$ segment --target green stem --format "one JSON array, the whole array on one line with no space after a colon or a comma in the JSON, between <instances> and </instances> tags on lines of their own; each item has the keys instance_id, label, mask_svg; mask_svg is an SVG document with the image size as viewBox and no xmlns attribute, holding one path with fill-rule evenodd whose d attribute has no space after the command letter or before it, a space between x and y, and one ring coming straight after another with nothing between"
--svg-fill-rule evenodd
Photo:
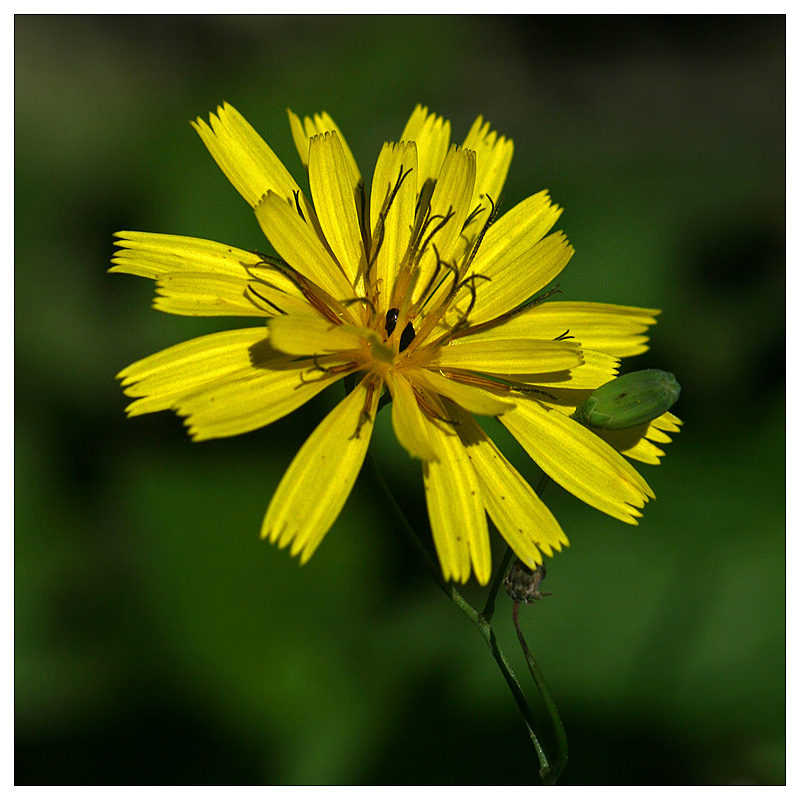
<instances>
[{"instance_id":1,"label":"green stem","mask_svg":"<svg viewBox=\"0 0 800 800\"><path fill-rule=\"evenodd\" d=\"M512 616L514 624L526 661L530 673L533 678L551 721L555 733L557 750L555 763L542 780L548 783L555 784L565 768L568 757L568 743L564 726L554 699L548 688L542 672L528 647L519 624L519 602L514 602L512 609ZM551 481L549 476L544 472L536 489L536 494L540 497Z\"/></svg>"},{"instance_id":2,"label":"green stem","mask_svg":"<svg viewBox=\"0 0 800 800\"><path fill-rule=\"evenodd\" d=\"M371 453L368 453L368 459L373 476L388 500L407 537L442 590L470 620L476 626L487 645L513 695L529 733L540 764L540 775L544 781L552 771L545 752L534 730L535 726L532 713L522 690L499 644L488 620L474 609L455 587L443 579L439 566L422 542L392 493Z\"/></svg>"},{"instance_id":3,"label":"green stem","mask_svg":"<svg viewBox=\"0 0 800 800\"><path fill-rule=\"evenodd\" d=\"M481 616L488 622L490 621L495 609L495 602L499 587L506 574L511 557L513 552L510 546L507 546L504 554L492 580L484 608Z\"/></svg>"},{"instance_id":4,"label":"green stem","mask_svg":"<svg viewBox=\"0 0 800 800\"><path fill-rule=\"evenodd\" d=\"M547 773L542 775L544 782L554 784L563 772L568 758L568 746L566 732L555 702L548 688L541 670L528 648L519 624L519 602L514 602L512 610L513 621L528 667L552 722L555 734L557 749L555 762L552 767Z\"/></svg>"}]
</instances>

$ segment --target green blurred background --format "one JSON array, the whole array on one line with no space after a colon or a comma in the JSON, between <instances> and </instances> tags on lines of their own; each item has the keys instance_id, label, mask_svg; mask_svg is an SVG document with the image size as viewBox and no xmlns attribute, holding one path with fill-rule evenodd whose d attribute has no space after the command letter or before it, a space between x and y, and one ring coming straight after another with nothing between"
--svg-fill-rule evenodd
<instances>
[{"instance_id":1,"label":"green blurred background","mask_svg":"<svg viewBox=\"0 0 800 800\"><path fill-rule=\"evenodd\" d=\"M230 326L225 320L178 318L151 311L151 282L107 273L114 230L129 229L200 236L247 248L266 248L253 215L214 163L187 122L227 99L239 109L300 178L285 107L304 114L326 109L337 120L368 177L383 140L396 138L417 101L450 118L458 142L479 112L516 143L505 208L545 187L566 210L560 222L578 251L560 280L565 297L663 308L650 351L623 366L674 370L684 390L676 411L686 422L660 467L641 467L657 496L637 529L609 519L554 487L548 497L572 544L548 564L550 598L522 612L526 633L558 701L572 746L564 784L783 783L785 776L785 22L784 17L15 17L15 261L16 781L21 784L84 783L536 783L536 761L512 699L479 635L425 574L367 472L319 551L306 567L257 538L262 516L284 468L324 412L341 397L339 385L271 428L231 439L192 445L174 414L126 419L115 373L131 362L179 341ZM379 461L414 522L426 528L420 469L399 451L383 413L374 438ZM511 626L509 599L501 595L496 629L535 702ZM505 438L503 444L531 481L538 470ZM547 720L535 701L548 744Z\"/></svg>"}]
</instances>

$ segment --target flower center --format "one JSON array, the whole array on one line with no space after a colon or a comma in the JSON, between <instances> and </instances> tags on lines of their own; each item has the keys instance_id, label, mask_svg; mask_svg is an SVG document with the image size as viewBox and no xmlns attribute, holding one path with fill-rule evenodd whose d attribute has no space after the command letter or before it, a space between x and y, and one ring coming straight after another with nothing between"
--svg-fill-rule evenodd
<instances>
[{"instance_id":1,"label":"flower center","mask_svg":"<svg viewBox=\"0 0 800 800\"><path fill-rule=\"evenodd\" d=\"M406 350L416 336L412 321L408 321L401 335L399 343L399 352ZM391 308L386 315L385 328L387 336L391 336L396 328L399 315L399 308Z\"/></svg>"}]
</instances>

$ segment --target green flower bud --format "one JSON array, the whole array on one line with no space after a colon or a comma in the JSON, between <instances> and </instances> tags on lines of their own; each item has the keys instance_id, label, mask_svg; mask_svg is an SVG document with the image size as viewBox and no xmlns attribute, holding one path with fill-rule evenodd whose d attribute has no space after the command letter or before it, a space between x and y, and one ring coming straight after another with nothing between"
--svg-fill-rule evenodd
<instances>
[{"instance_id":1,"label":"green flower bud","mask_svg":"<svg viewBox=\"0 0 800 800\"><path fill-rule=\"evenodd\" d=\"M572 417L582 424L596 429L617 430L634 427L651 421L668 411L678 399L680 392L680 386L672 373L654 369L649 369L631 373L617 378L599 387L575 411Z\"/></svg>"}]
</instances>

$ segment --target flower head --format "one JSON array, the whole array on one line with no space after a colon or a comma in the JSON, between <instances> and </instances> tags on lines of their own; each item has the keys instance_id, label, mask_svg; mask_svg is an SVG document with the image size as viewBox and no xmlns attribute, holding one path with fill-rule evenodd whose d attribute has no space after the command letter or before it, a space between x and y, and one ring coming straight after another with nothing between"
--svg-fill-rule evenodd
<instances>
[{"instance_id":1,"label":"flower head","mask_svg":"<svg viewBox=\"0 0 800 800\"><path fill-rule=\"evenodd\" d=\"M584 502L633 525L653 491L623 456L655 464L680 421L668 413L628 431L591 431L570 417L592 391L615 377L620 357L642 353L657 311L585 302L547 302L541 291L560 273L574 252L562 232L550 233L562 211L541 191L499 216L498 203L514 146L478 118L461 146L450 144L450 124L418 105L397 142L383 145L368 189L342 133L326 113L302 120L289 111L292 135L309 177L310 200L270 148L236 110L226 103L206 122L192 123L226 176L251 206L277 257L181 236L122 232L112 270L156 279L155 308L176 314L262 317L266 325L209 335L170 348L129 366L119 374L126 394L137 399L126 408L129 416L172 408L183 417L195 441L244 433L280 419L333 383L349 376L353 388L316 428L292 461L267 510L261 534L306 561L319 545L344 505L364 460L380 398L387 390L392 400L392 424L399 443L420 462L435 547L446 579L488 581L491 569L487 513L519 558L532 568L568 542L554 516L473 417L496 416L545 472Z\"/></svg>"}]
</instances>

